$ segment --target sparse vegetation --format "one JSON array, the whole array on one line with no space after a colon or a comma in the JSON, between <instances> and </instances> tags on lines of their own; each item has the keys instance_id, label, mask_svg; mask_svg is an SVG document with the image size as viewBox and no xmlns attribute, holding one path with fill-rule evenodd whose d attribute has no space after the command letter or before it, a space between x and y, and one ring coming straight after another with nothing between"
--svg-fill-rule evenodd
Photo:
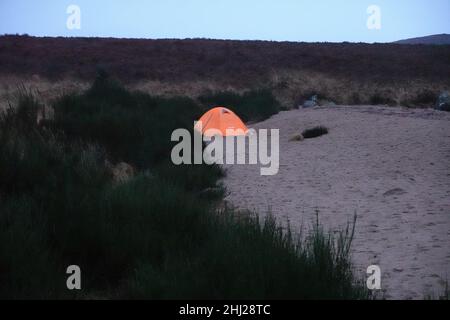
<instances>
[{"instance_id":1,"label":"sparse vegetation","mask_svg":"<svg viewBox=\"0 0 450 320\"><path fill-rule=\"evenodd\" d=\"M367 291L356 281L351 269L349 249L353 235L352 229L347 229L337 239L325 233L317 223L308 237L300 239L281 229L270 216L262 224L256 215L239 213L227 208L217 211L212 200L221 192L199 198L198 192L207 188L217 188L217 179L224 173L216 166L173 166L170 162L170 131L177 126L193 127L191 121L202 109L191 100L183 98L165 99L125 90L117 84L101 77L86 93L65 96L55 103L55 117L38 125L34 120L39 103L33 98L24 96L17 108L9 110L0 121L0 298L147 298L154 299L177 298L237 298L356 299L368 297ZM107 160L112 162L125 161L136 167L137 174L122 184L113 184L110 170L105 164ZM71 264L79 264L83 273L83 290L78 294L65 288L65 268Z\"/></svg>"},{"instance_id":2,"label":"sparse vegetation","mask_svg":"<svg viewBox=\"0 0 450 320\"><path fill-rule=\"evenodd\" d=\"M445 280L444 284L444 288L438 293L440 294L433 293L429 293L425 294L424 299L425 300L439 300L446 301L450 300L450 292L448 280Z\"/></svg>"}]
</instances>

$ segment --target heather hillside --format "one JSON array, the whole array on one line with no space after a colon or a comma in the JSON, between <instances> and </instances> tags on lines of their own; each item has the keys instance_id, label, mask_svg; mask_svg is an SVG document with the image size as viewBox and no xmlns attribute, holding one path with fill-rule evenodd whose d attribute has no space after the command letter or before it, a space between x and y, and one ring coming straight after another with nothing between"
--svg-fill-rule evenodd
<instances>
[{"instance_id":1,"label":"heather hillside","mask_svg":"<svg viewBox=\"0 0 450 320\"><path fill-rule=\"evenodd\" d=\"M65 78L88 82L93 79L98 69L103 69L126 84L154 93L185 94L196 97L204 94L206 90L214 91L270 88L286 107L293 107L312 94L318 94L321 99L343 104L396 104L420 106L433 105L436 94L450 88L450 45L437 46L390 44L343 43L308 43L253 41L236 41L199 39L183 40L163 40L96 38L43 38L24 36L1 36L0 41L0 77L17 77L23 79L33 76L46 81L60 81Z\"/></svg>"}]
</instances>

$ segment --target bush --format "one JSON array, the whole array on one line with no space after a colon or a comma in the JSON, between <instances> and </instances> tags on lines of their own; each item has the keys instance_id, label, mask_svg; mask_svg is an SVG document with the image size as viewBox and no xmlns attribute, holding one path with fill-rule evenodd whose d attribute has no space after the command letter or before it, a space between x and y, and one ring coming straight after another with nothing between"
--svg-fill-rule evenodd
<instances>
[{"instance_id":1,"label":"bush","mask_svg":"<svg viewBox=\"0 0 450 320\"><path fill-rule=\"evenodd\" d=\"M415 93L411 97L407 97L403 99L402 98L401 105L408 107L426 107L433 106L435 105L438 98L438 93L436 93L431 90L427 89L423 89L423 90Z\"/></svg>"},{"instance_id":2,"label":"bush","mask_svg":"<svg viewBox=\"0 0 450 320\"><path fill-rule=\"evenodd\" d=\"M32 105L34 100L30 97L23 99L16 110L11 109L0 121L0 196L2 200L0 206L0 298L28 298L63 297L67 295L67 291L62 280L65 273L64 267L70 264L71 259L65 260L69 253L66 246L79 243L85 253L92 248L84 245L82 233L89 225L88 216L94 212L92 204L109 181L110 176L103 166L103 154L99 148L82 143L69 143L62 134L39 128L28 111L38 106Z\"/></svg>"},{"instance_id":3,"label":"bush","mask_svg":"<svg viewBox=\"0 0 450 320\"><path fill-rule=\"evenodd\" d=\"M198 119L202 112L201 108L188 98L175 98L167 99L151 96L141 93L131 93L115 82L105 77L98 77L91 88L86 93L79 95L66 95L55 104L55 119L52 125L54 129L63 130L69 138L91 141L105 146L113 160L131 163L141 169L147 168L166 159L170 154L172 144L170 140L173 130L180 128L188 128L192 133L194 120Z\"/></svg>"},{"instance_id":4,"label":"bush","mask_svg":"<svg viewBox=\"0 0 450 320\"><path fill-rule=\"evenodd\" d=\"M216 165L174 166L169 162L170 136L165 136L171 129L184 124L192 128L191 118L199 110L190 99L161 99L138 93L130 93L114 83L97 82L85 94L65 96L55 106L55 120L46 122L46 126L38 126L27 111L37 107L34 99L23 100L16 110L10 110L0 121L0 280L0 298L185 298L278 298L365 298L368 294L353 276L349 258L349 249L353 233L348 231L335 240L323 232L317 224L311 236L298 241L288 232L283 231L271 217L267 218L262 225L256 215L246 215L227 209L217 212L212 194L201 198L198 192L214 187L224 172ZM113 185L111 174L105 163L110 155L138 166L138 174L125 183ZM81 293L69 291L65 288L65 268L72 264L80 265L83 276L83 289ZM140 147L144 153L135 153Z\"/></svg>"},{"instance_id":5,"label":"bush","mask_svg":"<svg viewBox=\"0 0 450 320\"><path fill-rule=\"evenodd\" d=\"M438 93L436 93L430 90L426 89L418 93L413 102L414 105L425 106L433 106L436 102L438 95Z\"/></svg>"},{"instance_id":6,"label":"bush","mask_svg":"<svg viewBox=\"0 0 450 320\"><path fill-rule=\"evenodd\" d=\"M304 130L302 133L302 135L305 139L318 137L322 135L328 134L328 130L326 127L320 126L318 126L313 128Z\"/></svg>"},{"instance_id":7,"label":"bush","mask_svg":"<svg viewBox=\"0 0 450 320\"><path fill-rule=\"evenodd\" d=\"M389 92L381 92L377 91L371 95L369 101L370 104L373 105L389 105L391 106L396 105L396 101L391 97L393 93Z\"/></svg>"},{"instance_id":8,"label":"bush","mask_svg":"<svg viewBox=\"0 0 450 320\"><path fill-rule=\"evenodd\" d=\"M351 105L360 105L362 102L361 97L359 92L355 91L350 95L350 97L348 99L348 103Z\"/></svg>"}]
</instances>

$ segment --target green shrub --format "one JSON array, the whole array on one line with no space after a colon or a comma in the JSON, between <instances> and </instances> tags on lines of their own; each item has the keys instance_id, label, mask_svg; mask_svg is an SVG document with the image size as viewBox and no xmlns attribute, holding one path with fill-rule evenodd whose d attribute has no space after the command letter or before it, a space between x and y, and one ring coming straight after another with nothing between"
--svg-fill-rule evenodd
<instances>
[{"instance_id":1,"label":"green shrub","mask_svg":"<svg viewBox=\"0 0 450 320\"><path fill-rule=\"evenodd\" d=\"M66 297L67 289L63 288L65 284L65 270L59 259L58 255L51 249L51 245L48 240L48 224L45 218L46 212L41 209L39 203L31 197L27 196L3 198L0 207L0 299L40 299L52 297Z\"/></svg>"},{"instance_id":2,"label":"green shrub","mask_svg":"<svg viewBox=\"0 0 450 320\"><path fill-rule=\"evenodd\" d=\"M348 99L348 104L353 105L360 105L362 102L361 97L359 92L355 91L350 95L350 97Z\"/></svg>"},{"instance_id":3,"label":"green shrub","mask_svg":"<svg viewBox=\"0 0 450 320\"><path fill-rule=\"evenodd\" d=\"M64 267L74 262L63 258L68 255L65 246L83 242L79 232L86 229L88 214L93 212L92 204L111 179L103 165L103 153L96 147L81 143L71 143L65 140L64 135L39 128L33 118L25 111L30 109L30 99L22 100L17 109L11 109L0 121L0 199L0 270L0 297L11 298L42 298L68 295L67 290L63 288L65 275ZM87 251L91 248L87 246L82 249Z\"/></svg>"},{"instance_id":4,"label":"green shrub","mask_svg":"<svg viewBox=\"0 0 450 320\"><path fill-rule=\"evenodd\" d=\"M434 106L436 103L439 94L438 93L428 89L423 89L415 94L415 96L405 99L402 101L402 105L409 107L427 107Z\"/></svg>"},{"instance_id":5,"label":"green shrub","mask_svg":"<svg viewBox=\"0 0 450 320\"><path fill-rule=\"evenodd\" d=\"M430 90L425 89L418 93L416 97L415 102L416 103L419 105L424 105L433 106L436 102L438 95L438 93L436 93Z\"/></svg>"},{"instance_id":6,"label":"green shrub","mask_svg":"<svg viewBox=\"0 0 450 320\"><path fill-rule=\"evenodd\" d=\"M201 116L201 108L188 98L175 98L167 99L154 97L141 93L131 93L112 80L102 78L98 78L86 93L79 95L66 95L55 104L55 119L51 125L55 129L63 130L70 139L81 139L98 143L105 147L113 160L131 163L141 169L147 168L168 158L173 144L170 141L172 131L178 128L186 128L192 131L194 121Z\"/></svg>"},{"instance_id":7,"label":"green shrub","mask_svg":"<svg viewBox=\"0 0 450 320\"><path fill-rule=\"evenodd\" d=\"M311 237L297 241L289 232L283 231L270 216L261 224L257 216L243 214L227 209L217 212L214 201L225 192L216 182L224 173L218 166L196 165L175 166L169 161L170 130L179 126L189 128L199 109L191 100L179 98L169 99L156 98L140 93L131 93L102 76L85 94L64 96L55 106L55 119L44 126L36 125L33 112L24 112L39 107L32 98L22 100L17 109L12 109L0 119L0 298L88 298L95 297L118 298L306 298L365 298L368 294L355 279L351 271L349 248L353 233L344 233L338 240L327 235L316 224ZM105 163L109 157L135 164L139 172L125 183L112 183L112 175ZM81 294L65 289L65 268L73 264L80 265L83 277Z\"/></svg>"},{"instance_id":8,"label":"green shrub","mask_svg":"<svg viewBox=\"0 0 450 320\"><path fill-rule=\"evenodd\" d=\"M392 106L396 105L396 101L391 97L393 93L389 92L381 92L377 91L371 95L369 99L369 103L372 105L388 105Z\"/></svg>"}]
</instances>

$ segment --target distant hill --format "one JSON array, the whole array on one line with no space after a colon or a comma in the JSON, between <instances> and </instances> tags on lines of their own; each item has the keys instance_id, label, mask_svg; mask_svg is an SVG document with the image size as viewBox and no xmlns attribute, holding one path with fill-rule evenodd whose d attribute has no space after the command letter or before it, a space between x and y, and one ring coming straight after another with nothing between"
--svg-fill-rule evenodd
<instances>
[{"instance_id":1,"label":"distant hill","mask_svg":"<svg viewBox=\"0 0 450 320\"><path fill-rule=\"evenodd\" d=\"M218 81L230 84L254 85L256 81L263 84L271 80L275 72L326 75L334 79L345 79L359 83L366 81L384 82L388 81L397 82L402 79L421 79L425 81L448 79L450 49L446 46L420 46L413 49L392 44L336 43L309 43L254 41L236 41L197 39L183 40L169 39L153 40L141 39L37 37L21 36L0 36L0 75L17 75L30 76L36 74L42 77L53 79L72 77L88 80L93 79L99 67L126 83L143 80L152 80L168 82L193 81Z\"/></svg>"},{"instance_id":2,"label":"distant hill","mask_svg":"<svg viewBox=\"0 0 450 320\"><path fill-rule=\"evenodd\" d=\"M84 82L91 82L101 69L124 84L150 91L155 95L180 94L197 97L209 91L238 90L269 88L285 106L297 106L312 95L317 95L319 99L329 100L339 104L376 104L433 105L438 93L450 90L450 45L400 45L393 43L315 43L194 39L162 39L156 40L144 39L36 37L8 35L0 37L0 101L5 96L2 91L15 86L10 78L42 82L49 79L52 83L73 79ZM54 84L48 89L53 90Z\"/></svg>"},{"instance_id":3,"label":"distant hill","mask_svg":"<svg viewBox=\"0 0 450 320\"><path fill-rule=\"evenodd\" d=\"M436 34L438 35L433 35L408 39L400 40L393 43L404 44L421 44L442 45L446 45L450 44L450 34Z\"/></svg>"}]
</instances>

